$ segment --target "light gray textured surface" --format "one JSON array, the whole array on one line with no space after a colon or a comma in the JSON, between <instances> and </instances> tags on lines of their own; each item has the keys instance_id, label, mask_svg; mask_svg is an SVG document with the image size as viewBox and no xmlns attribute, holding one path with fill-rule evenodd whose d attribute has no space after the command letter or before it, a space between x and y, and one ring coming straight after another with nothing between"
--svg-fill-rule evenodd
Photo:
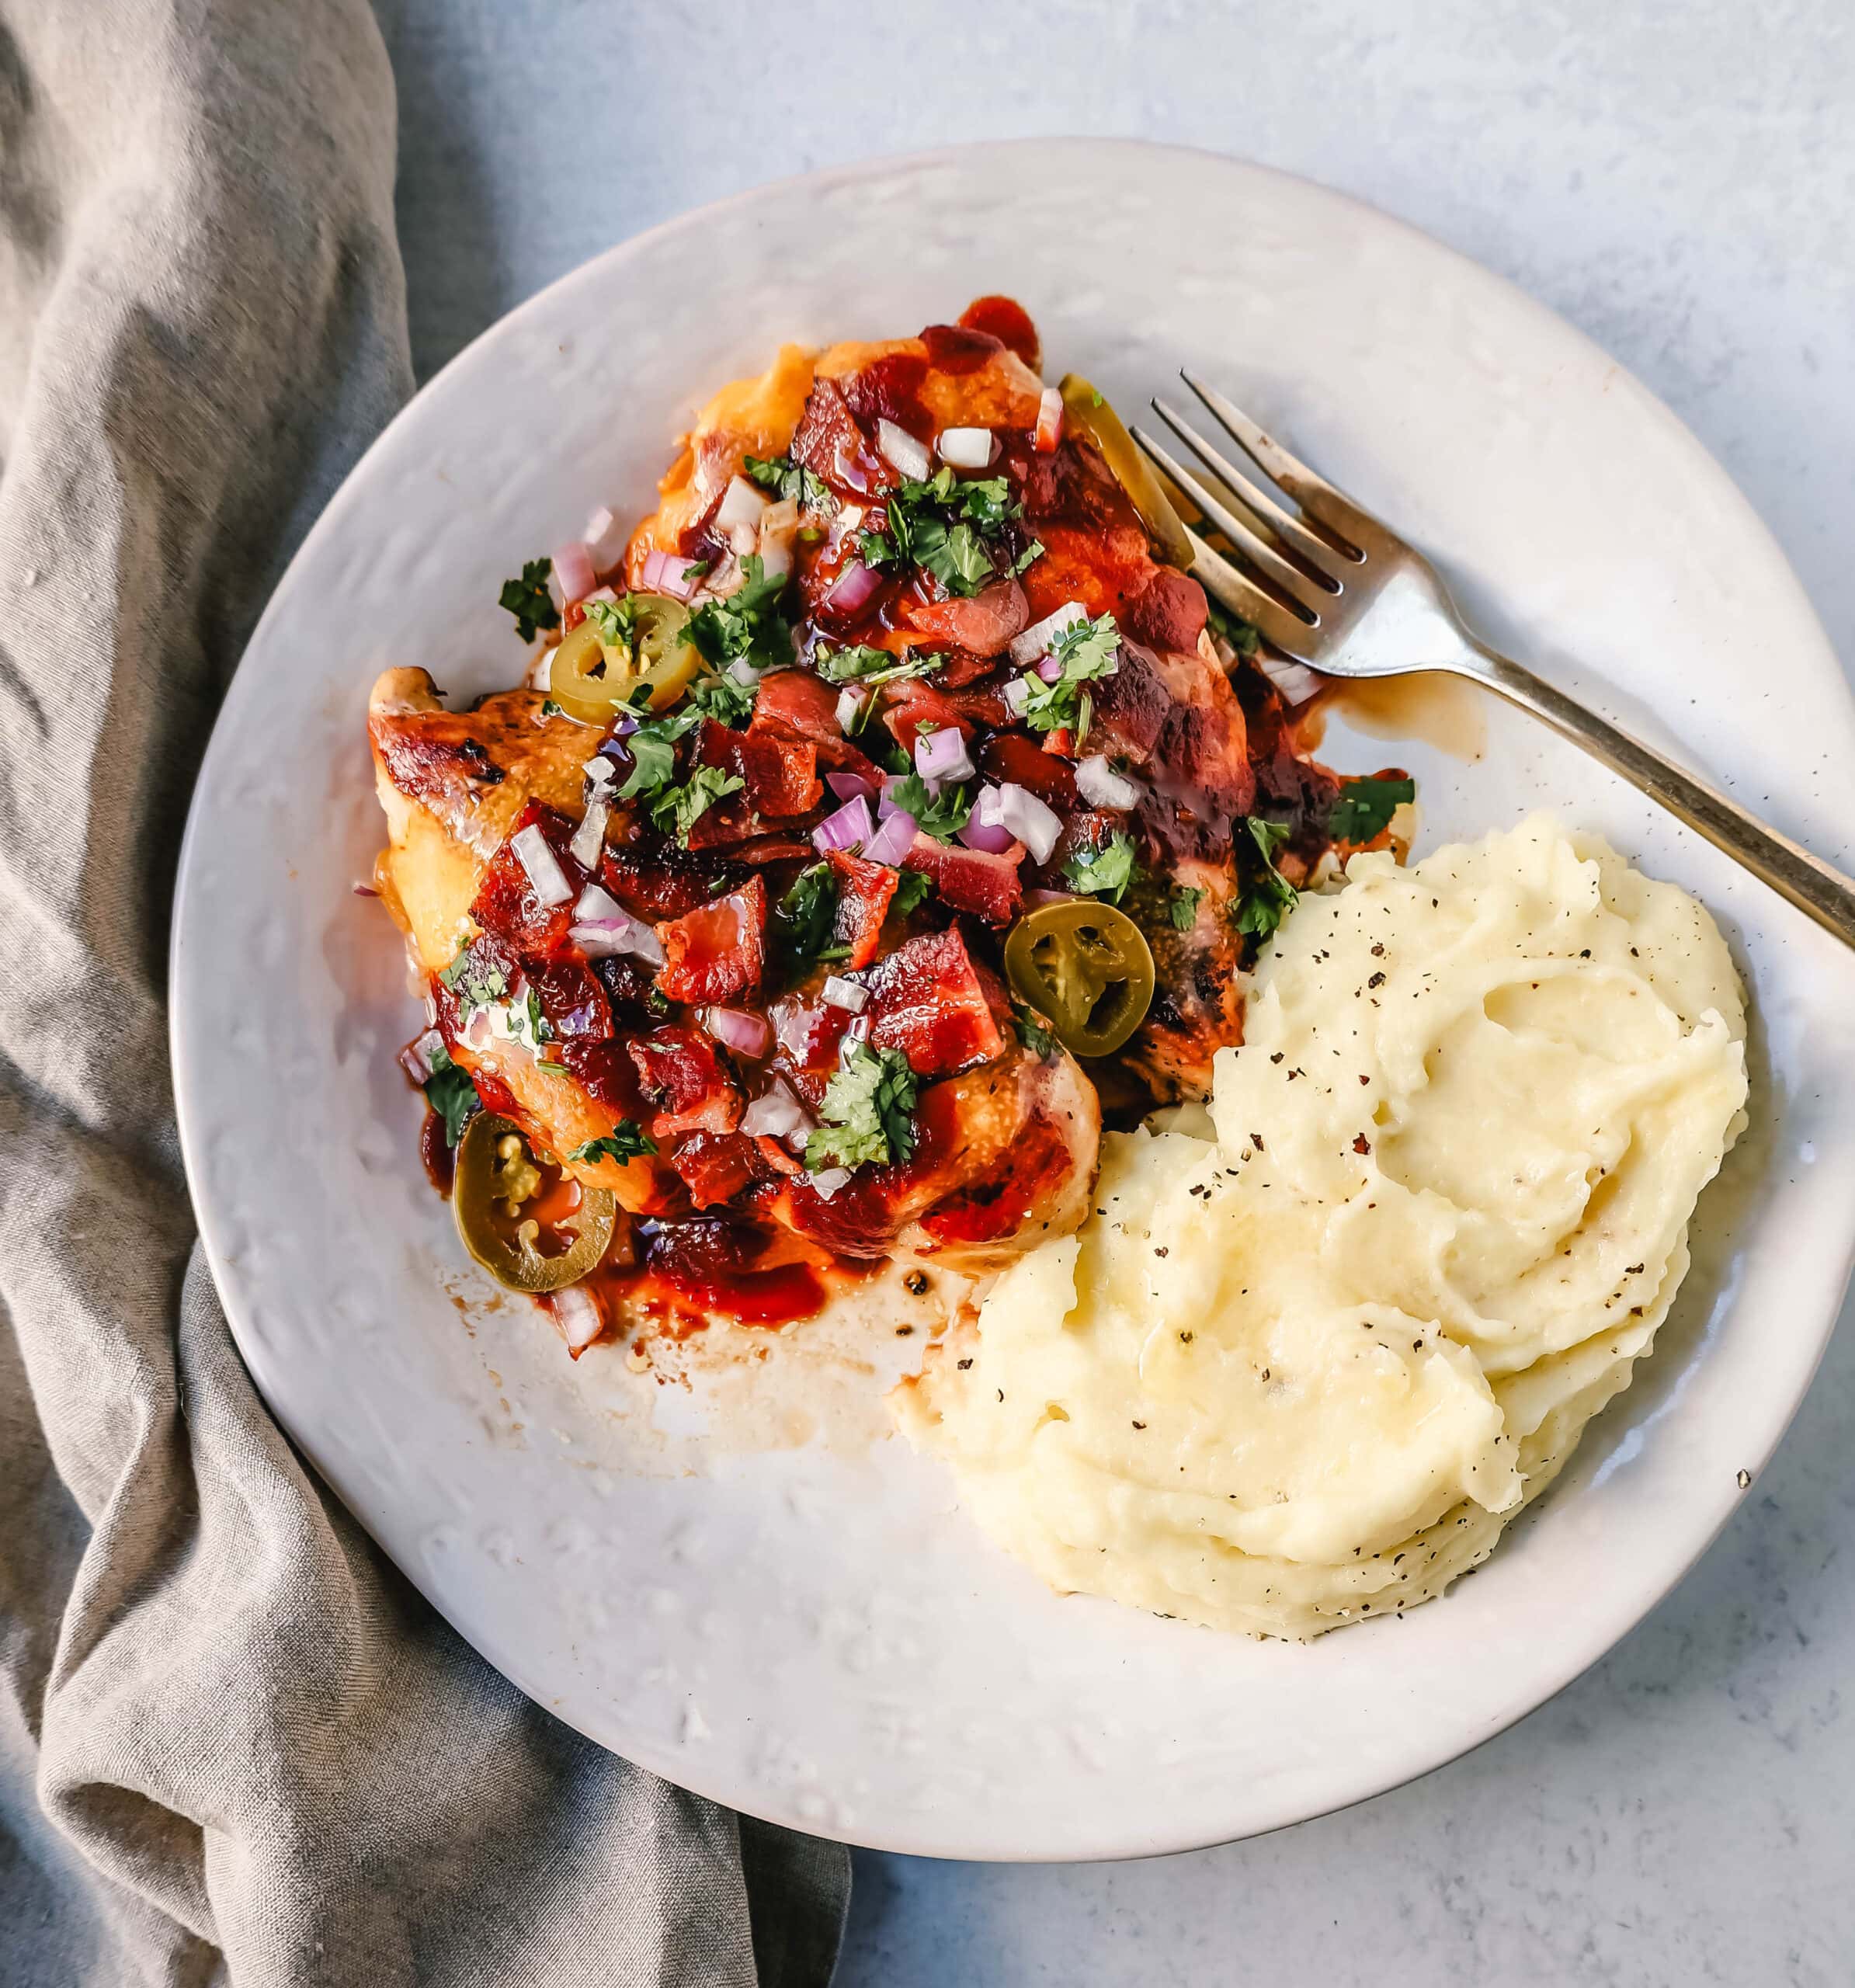
<instances>
[{"instance_id":1,"label":"light gray textured surface","mask_svg":"<svg viewBox=\"0 0 1855 1988\"><path fill-rule=\"evenodd\" d=\"M728 1L627 11L561 0L380 0L401 94L401 221L415 357L427 372L511 304L612 241L706 200L811 165L968 137L1077 130L1167 137L1249 155L1365 196L1511 276L1604 344L1671 403L1729 467L1784 544L1845 658L1855 657L1855 264L1846 237L1855 196L1855 23L1843 0L1742 6L1436 0L1417 13L1357 0L1282 8L1063 4L976 8L906 1L815 30L813 10ZM1693 1576L1609 1660L1516 1730L1427 1781L1340 1816L1250 1844L1147 1865L1030 1871L862 1857L842 1984L1329 1982L1339 1988L1711 1982L1839 1988L1855 1973L1855 1721L1842 1703L1846 1654L1855 1639L1855 1336L1845 1330L1766 1481ZM1781 656L1749 656L1749 671L1782 671Z\"/></svg>"}]
</instances>

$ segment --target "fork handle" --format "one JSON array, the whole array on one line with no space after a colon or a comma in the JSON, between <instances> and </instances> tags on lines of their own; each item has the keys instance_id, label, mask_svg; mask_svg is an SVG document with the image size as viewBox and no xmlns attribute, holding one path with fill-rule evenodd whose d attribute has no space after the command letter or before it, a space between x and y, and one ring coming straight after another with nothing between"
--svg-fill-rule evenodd
<instances>
[{"instance_id":1,"label":"fork handle","mask_svg":"<svg viewBox=\"0 0 1855 1988\"><path fill-rule=\"evenodd\" d=\"M1669 810L1842 941L1855 947L1855 882L1762 822L1734 801L1521 666L1469 638L1474 659L1457 665L1457 670L1541 718Z\"/></svg>"}]
</instances>

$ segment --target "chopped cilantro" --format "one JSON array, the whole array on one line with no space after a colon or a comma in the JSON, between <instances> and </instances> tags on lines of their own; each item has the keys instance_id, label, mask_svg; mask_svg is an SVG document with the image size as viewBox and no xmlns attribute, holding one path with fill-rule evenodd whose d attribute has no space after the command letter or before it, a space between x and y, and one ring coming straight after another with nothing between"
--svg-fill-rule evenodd
<instances>
[{"instance_id":1,"label":"chopped cilantro","mask_svg":"<svg viewBox=\"0 0 1855 1988\"><path fill-rule=\"evenodd\" d=\"M1084 686L1087 682L1114 674L1118 669L1120 634L1111 615L1104 614L1095 620L1079 620L1064 630L1052 645L1049 653L1061 670L1056 681L1047 683L1034 674L1023 679L1030 686L1021 718L1029 729L1042 732L1072 728L1079 746L1087 733L1092 715L1092 700Z\"/></svg>"},{"instance_id":2,"label":"chopped cilantro","mask_svg":"<svg viewBox=\"0 0 1855 1988\"><path fill-rule=\"evenodd\" d=\"M1013 1023L1020 1041L1026 1048L1041 1058L1047 1058L1054 1054L1058 1047L1057 1038L1040 1024L1029 1008L1013 1006Z\"/></svg>"},{"instance_id":3,"label":"chopped cilantro","mask_svg":"<svg viewBox=\"0 0 1855 1988\"><path fill-rule=\"evenodd\" d=\"M629 594L617 600L589 600L583 603L585 619L594 627L603 648L619 650L628 655L634 652L639 611L637 597Z\"/></svg>"},{"instance_id":4,"label":"chopped cilantro","mask_svg":"<svg viewBox=\"0 0 1855 1988\"><path fill-rule=\"evenodd\" d=\"M821 644L814 652L812 660L818 674L832 683L853 683L869 688L887 682L929 675L943 665L947 658L940 652L901 658L886 650L860 644L828 646Z\"/></svg>"},{"instance_id":5,"label":"chopped cilantro","mask_svg":"<svg viewBox=\"0 0 1855 1988\"><path fill-rule=\"evenodd\" d=\"M431 1073L422 1087L429 1107L443 1120L446 1145L455 1147L468 1120L480 1107L480 1100L470 1075L455 1063L442 1043L435 1047L430 1058Z\"/></svg>"},{"instance_id":6,"label":"chopped cilantro","mask_svg":"<svg viewBox=\"0 0 1855 1988\"><path fill-rule=\"evenodd\" d=\"M742 777L717 766L702 765L693 768L686 783L665 787L651 804L652 822L665 834L673 833L678 845L686 848L695 822L715 804L745 786Z\"/></svg>"},{"instance_id":7,"label":"chopped cilantro","mask_svg":"<svg viewBox=\"0 0 1855 1988\"><path fill-rule=\"evenodd\" d=\"M743 468L748 478L775 497L794 501L805 509L827 511L835 509L836 501L825 484L811 470L788 457L764 460L749 454L745 457Z\"/></svg>"},{"instance_id":8,"label":"chopped cilantro","mask_svg":"<svg viewBox=\"0 0 1855 1988\"><path fill-rule=\"evenodd\" d=\"M1022 575L1037 559L1043 555L1046 549L1040 541L1033 538L1027 544L1014 563L1012 570L1014 575Z\"/></svg>"},{"instance_id":9,"label":"chopped cilantro","mask_svg":"<svg viewBox=\"0 0 1855 1988\"><path fill-rule=\"evenodd\" d=\"M774 908L773 919L779 949L790 969L797 969L819 958L832 933L839 894L835 877L828 864L819 861L804 869Z\"/></svg>"},{"instance_id":10,"label":"chopped cilantro","mask_svg":"<svg viewBox=\"0 0 1855 1988\"><path fill-rule=\"evenodd\" d=\"M700 723L700 709L691 704L666 716L644 721L619 743L633 761L632 771L617 791L617 799L653 798L670 784L675 770L675 743Z\"/></svg>"},{"instance_id":11,"label":"chopped cilantro","mask_svg":"<svg viewBox=\"0 0 1855 1988\"><path fill-rule=\"evenodd\" d=\"M1276 867L1274 858L1292 832L1288 825L1250 815L1241 822L1260 862L1239 865L1245 873L1237 922L1238 933L1261 938L1271 934L1297 901L1298 893ZM1239 837L1237 846L1241 853L1244 845Z\"/></svg>"},{"instance_id":12,"label":"chopped cilantro","mask_svg":"<svg viewBox=\"0 0 1855 1988\"><path fill-rule=\"evenodd\" d=\"M742 683L726 674L700 677L690 685L687 695L704 716L723 725L738 730L751 714L758 693L758 683Z\"/></svg>"},{"instance_id":13,"label":"chopped cilantro","mask_svg":"<svg viewBox=\"0 0 1855 1988\"><path fill-rule=\"evenodd\" d=\"M903 918L917 909L926 899L932 889L931 880L925 872L905 869L898 874L896 887L888 907L890 915Z\"/></svg>"},{"instance_id":14,"label":"chopped cilantro","mask_svg":"<svg viewBox=\"0 0 1855 1988\"><path fill-rule=\"evenodd\" d=\"M659 1149L637 1121L627 1117L620 1119L611 1133L585 1142L569 1155L572 1160L591 1163L608 1157L622 1164L641 1157L655 1156Z\"/></svg>"},{"instance_id":15,"label":"chopped cilantro","mask_svg":"<svg viewBox=\"0 0 1855 1988\"><path fill-rule=\"evenodd\" d=\"M1368 777L1347 780L1329 815L1329 833L1336 840L1361 844L1371 841L1384 830L1398 805L1415 799L1415 784L1409 777L1390 779Z\"/></svg>"},{"instance_id":16,"label":"chopped cilantro","mask_svg":"<svg viewBox=\"0 0 1855 1988\"><path fill-rule=\"evenodd\" d=\"M1189 931L1196 922L1199 906L1207 893L1203 887L1178 886L1172 891L1167 905L1167 913L1172 928L1181 932Z\"/></svg>"},{"instance_id":17,"label":"chopped cilantro","mask_svg":"<svg viewBox=\"0 0 1855 1988\"><path fill-rule=\"evenodd\" d=\"M833 1165L853 1170L867 1164L885 1164L908 1159L915 1149L915 1134L909 1116L917 1100L915 1076L903 1052L891 1048L877 1049L859 1041L828 1085L820 1109L821 1125L810 1134L804 1153L807 1169L815 1173Z\"/></svg>"},{"instance_id":18,"label":"chopped cilantro","mask_svg":"<svg viewBox=\"0 0 1855 1988\"><path fill-rule=\"evenodd\" d=\"M1259 645L1260 634L1255 625L1231 611L1214 598L1207 598L1207 617L1212 627L1221 634L1239 655L1246 658L1254 656Z\"/></svg>"},{"instance_id":19,"label":"chopped cilantro","mask_svg":"<svg viewBox=\"0 0 1855 1988\"><path fill-rule=\"evenodd\" d=\"M1063 865L1063 874L1074 890L1086 894L1103 896L1118 903L1134 876L1134 846L1131 836L1117 832L1098 848L1075 850Z\"/></svg>"},{"instance_id":20,"label":"chopped cilantro","mask_svg":"<svg viewBox=\"0 0 1855 1988\"><path fill-rule=\"evenodd\" d=\"M532 642L540 630L558 627L561 617L549 590L548 583L551 573L551 560L543 558L524 562L519 577L506 581L501 589L498 603L515 617L519 636L525 642Z\"/></svg>"},{"instance_id":21,"label":"chopped cilantro","mask_svg":"<svg viewBox=\"0 0 1855 1988\"><path fill-rule=\"evenodd\" d=\"M889 788L889 798L895 807L913 815L918 829L942 842L951 841L967 824L971 812L971 798L965 788L957 785L943 787L939 794L932 794L920 774L911 771L898 778Z\"/></svg>"},{"instance_id":22,"label":"chopped cilantro","mask_svg":"<svg viewBox=\"0 0 1855 1988\"><path fill-rule=\"evenodd\" d=\"M503 998L509 990L506 976L500 967L480 967L467 947L438 976L444 985L459 997L459 1022L464 1022L479 1009L487 1008Z\"/></svg>"},{"instance_id":23,"label":"chopped cilantro","mask_svg":"<svg viewBox=\"0 0 1855 1988\"><path fill-rule=\"evenodd\" d=\"M541 1044L553 1039L554 1030L543 1014L538 995L532 987L526 987L519 995L512 996L506 1006L506 1031L511 1041L528 1049L538 1060L541 1057Z\"/></svg>"},{"instance_id":24,"label":"chopped cilantro","mask_svg":"<svg viewBox=\"0 0 1855 1988\"><path fill-rule=\"evenodd\" d=\"M551 697L545 698L540 709L540 714L544 719L566 715L563 707Z\"/></svg>"},{"instance_id":25,"label":"chopped cilantro","mask_svg":"<svg viewBox=\"0 0 1855 1988\"><path fill-rule=\"evenodd\" d=\"M788 582L786 573L768 575L759 554L749 554L742 563L746 580L731 596L705 602L690 615L681 632L681 641L693 645L710 663L719 668L738 659L762 668L791 663L793 656L790 628L778 604Z\"/></svg>"},{"instance_id":26,"label":"chopped cilantro","mask_svg":"<svg viewBox=\"0 0 1855 1988\"><path fill-rule=\"evenodd\" d=\"M865 530L860 537L860 550L865 563L877 568L912 565L930 572L950 594L970 597L997 576L998 568L988 541L998 541L1020 509L1010 500L1009 484L1004 477L961 480L945 465L928 481L905 480L884 502L887 529ZM1035 551L1024 554L1012 570L1023 571Z\"/></svg>"}]
</instances>

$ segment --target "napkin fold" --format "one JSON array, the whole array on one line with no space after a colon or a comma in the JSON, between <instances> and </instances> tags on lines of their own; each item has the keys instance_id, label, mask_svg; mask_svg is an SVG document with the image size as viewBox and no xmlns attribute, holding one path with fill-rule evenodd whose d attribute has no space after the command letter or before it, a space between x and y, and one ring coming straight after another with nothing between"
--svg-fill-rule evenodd
<instances>
[{"instance_id":1,"label":"napkin fold","mask_svg":"<svg viewBox=\"0 0 1855 1988\"><path fill-rule=\"evenodd\" d=\"M186 801L215 708L262 606L309 523L412 384L392 206L396 112L387 57L361 0L0 0L0 1972L12 1986L199 1983L824 1984L834 1962L849 1879L842 1850L736 1817L605 1753L524 1698L449 1630L307 1473L265 1413L237 1356L196 1242L175 1133L164 997L169 904Z\"/></svg>"}]
</instances>

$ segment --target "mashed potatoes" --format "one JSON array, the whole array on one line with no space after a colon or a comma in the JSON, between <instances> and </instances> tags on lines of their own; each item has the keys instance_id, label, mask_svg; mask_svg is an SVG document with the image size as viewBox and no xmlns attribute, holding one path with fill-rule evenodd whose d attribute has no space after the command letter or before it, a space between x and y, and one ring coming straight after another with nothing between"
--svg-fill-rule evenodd
<instances>
[{"instance_id":1,"label":"mashed potatoes","mask_svg":"<svg viewBox=\"0 0 1855 1988\"><path fill-rule=\"evenodd\" d=\"M1299 1638L1429 1598L1491 1552L1503 1524L1547 1484L1651 1343L1688 1265L1685 1234L1698 1196L1744 1121L1743 998L1723 940L1704 910L1678 888L1642 878L1603 845L1538 820L1400 870L1385 854L1356 857L1343 888L1304 898L1261 964L1240 1049L1220 1052L1209 1120L1108 1138L1093 1214L1079 1235L1042 1246L999 1280L971 1333L955 1333L894 1406L911 1439L953 1465L967 1510L994 1538L1052 1583L1228 1629Z\"/></svg>"}]
</instances>

